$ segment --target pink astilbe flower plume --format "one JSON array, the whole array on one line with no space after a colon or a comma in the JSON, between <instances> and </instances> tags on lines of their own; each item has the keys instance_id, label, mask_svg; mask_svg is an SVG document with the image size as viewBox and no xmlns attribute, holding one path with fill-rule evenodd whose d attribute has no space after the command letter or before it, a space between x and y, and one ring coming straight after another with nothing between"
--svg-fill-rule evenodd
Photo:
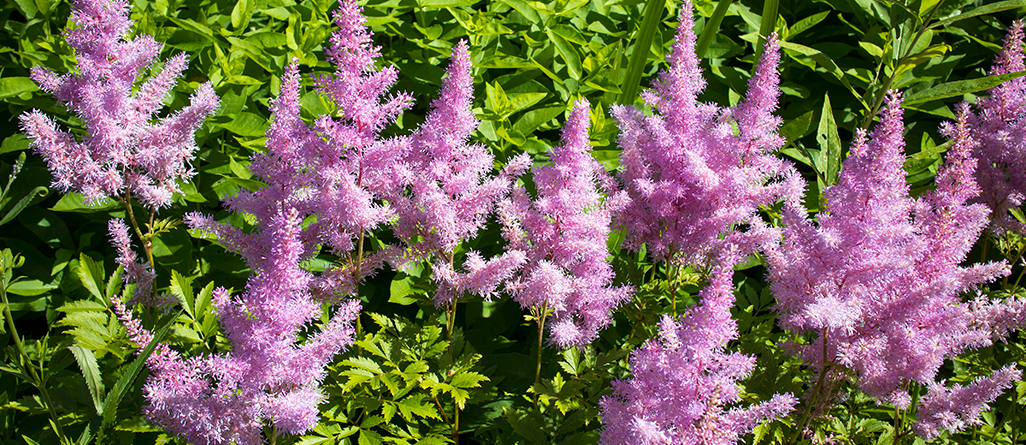
<instances>
[{"instance_id":1,"label":"pink astilbe flower plume","mask_svg":"<svg viewBox=\"0 0 1026 445\"><path fill-rule=\"evenodd\" d=\"M32 78L42 88L84 120L87 135L80 139L59 128L53 119L36 110L22 114L21 124L35 149L46 159L57 190L81 192L89 204L111 197L124 198L128 193L149 209L170 206L173 194L180 191L178 182L196 174L189 164L197 147L192 137L205 117L214 112L220 103L209 83L203 83L192 97L190 105L169 116L157 119L154 115L163 107L163 102L188 64L187 56L180 54L164 61L162 69L157 66L162 45L146 34L129 40L131 24L127 2L116 0L75 0L71 20L76 24L64 32L69 45L75 50L78 72L60 75L41 67L33 67Z\"/></svg>"},{"instance_id":2,"label":"pink astilbe flower plume","mask_svg":"<svg viewBox=\"0 0 1026 445\"><path fill-rule=\"evenodd\" d=\"M632 375L630 379L613 381L613 394L601 400L603 428L601 444L693 444L697 445L734 444L760 422L782 417L791 411L797 400L790 394L775 395L771 400L750 407L734 406L741 398L738 382L750 374L755 364L755 356L725 352L726 344L738 336L736 323L731 319L730 308L735 304L731 278L736 257L719 259L711 274L711 283L700 292L701 303L687 312L679 323L665 314L660 325L659 338L650 341L631 354Z\"/></svg>"},{"instance_id":3,"label":"pink astilbe flower plume","mask_svg":"<svg viewBox=\"0 0 1026 445\"><path fill-rule=\"evenodd\" d=\"M699 104L696 98L705 85L695 52L694 22L691 1L685 1L681 8L681 18L676 37L667 58L668 66L651 89L643 93L644 100L654 108L654 115L647 116L633 106L614 106L612 112L621 132L618 141L622 149L620 178L632 200L616 220L626 228L625 246L636 249L644 244L654 259L682 264L705 264L720 245L733 244L741 247L744 254L754 252L760 244L772 241L776 236L762 225L757 214L760 206L772 204L783 197L800 199L801 181L793 167L772 155L784 142L776 132L781 120L771 113L777 108L779 49L775 35L770 36L755 74L749 82L748 97L735 108L721 108L713 104ZM738 230L739 225L749 225L748 232Z\"/></svg>"},{"instance_id":4,"label":"pink astilbe flower plume","mask_svg":"<svg viewBox=\"0 0 1026 445\"><path fill-rule=\"evenodd\" d=\"M604 181L605 169L592 157L588 131L590 114L588 102L581 100L574 105L562 136L562 143L552 151L550 164L533 170L538 197L532 201L523 187L514 188L512 197L502 202L499 211L510 249L525 252L527 263L523 270L505 286L522 307L539 309L546 308L550 314L550 340L560 347L584 346L596 338L599 331L611 321L610 312L630 296L630 288L612 286L613 272L607 259L608 251L606 242L610 227L611 213L622 207L626 197L621 191L604 198L596 186Z\"/></svg>"},{"instance_id":5,"label":"pink astilbe flower plume","mask_svg":"<svg viewBox=\"0 0 1026 445\"><path fill-rule=\"evenodd\" d=\"M989 96L979 98L974 107L978 111L970 115L969 119L972 136L978 143L973 153L980 161L976 176L982 190L979 201L986 203L991 210L992 229L999 232L1009 230L1021 234L1026 234L1026 225L1016 219L1009 211L1019 207L1026 198L1026 111L1026 78L1019 77L1003 83L989 90ZM1019 20L1009 29L1003 48L990 72L991 76L1026 70L1024 62L1023 37L1024 22Z\"/></svg>"},{"instance_id":6,"label":"pink astilbe flower plume","mask_svg":"<svg viewBox=\"0 0 1026 445\"><path fill-rule=\"evenodd\" d=\"M934 397L936 375L944 361L964 351L991 344L991 329L960 300L960 293L1009 273L1006 263L977 264L966 268L960 265L987 224L988 209L981 204L966 203L979 192L973 177L976 161L969 156L976 142L970 136L966 106L960 110L959 121L942 129L953 141L944 164L937 173L937 188L916 199L910 198L904 171L903 127L899 93L891 92L879 123L869 136L860 130L842 167L838 183L825 190L826 208L814 224L801 207L785 207L783 244L768 252L769 279L778 303L779 321L784 328L799 332L815 332L820 337L801 351L808 363L821 372L828 364L852 371L858 388L871 396L902 409L909 408L908 382L915 382L933 388L924 400ZM982 404L959 406L968 417L978 415ZM991 384L989 377L969 386Z\"/></svg>"},{"instance_id":7,"label":"pink astilbe flower plume","mask_svg":"<svg viewBox=\"0 0 1026 445\"><path fill-rule=\"evenodd\" d=\"M501 282L507 279L526 260L522 251L514 250L486 261L478 252L470 251L463 263L464 273L454 270L453 255L462 241L473 238L484 226L497 201L506 195L511 187L515 170L489 177L495 161L486 146L467 142L479 123L471 110L473 94L470 58L466 41L461 41L453 48L452 60L441 88L440 97L433 102L425 121L410 138L410 148L401 164L401 188L389 200L398 217L392 230L405 244L402 254L397 256L397 263L426 259L433 264L438 288L434 299L438 306L448 305L465 292L490 297Z\"/></svg>"}]
</instances>

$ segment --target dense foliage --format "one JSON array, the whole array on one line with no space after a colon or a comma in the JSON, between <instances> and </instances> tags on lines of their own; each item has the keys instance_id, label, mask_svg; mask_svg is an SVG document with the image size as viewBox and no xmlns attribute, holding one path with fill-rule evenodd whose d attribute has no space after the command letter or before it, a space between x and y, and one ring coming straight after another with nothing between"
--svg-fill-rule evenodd
<instances>
[{"instance_id":1,"label":"dense foliage","mask_svg":"<svg viewBox=\"0 0 1026 445\"><path fill-rule=\"evenodd\" d=\"M1026 435L1026 343L1018 329L1026 325L1024 177L1026 97L1023 57L1024 0L694 0L694 4L648 0L360 0L217 0L191 1L17 0L1 4L0 127L0 347L0 443L268 443L324 444L557 443L1015 443Z\"/></svg>"}]
</instances>

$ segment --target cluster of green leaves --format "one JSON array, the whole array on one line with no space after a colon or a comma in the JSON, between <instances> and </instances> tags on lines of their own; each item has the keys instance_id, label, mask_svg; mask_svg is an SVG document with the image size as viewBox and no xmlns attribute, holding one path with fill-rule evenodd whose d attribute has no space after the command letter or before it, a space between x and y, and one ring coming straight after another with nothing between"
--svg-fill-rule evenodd
<instances>
[{"instance_id":1,"label":"cluster of green leaves","mask_svg":"<svg viewBox=\"0 0 1026 445\"><path fill-rule=\"evenodd\" d=\"M469 299L450 314L432 306L429 266L402 272L385 271L360 287L364 307L356 342L329 367L321 422L306 436L279 438L283 443L317 444L432 443L595 443L600 427L598 404L612 380L628 376L628 352L652 337L661 314L684 312L703 285L703 271L652 265L642 252L620 251L616 233L610 240L619 281L638 290L594 344L584 350L538 350L535 322L508 298ZM74 70L74 56L60 36L71 6L57 0L18 0L0 5L0 122L0 173L10 178L0 192L0 240L4 304L0 334L0 443L177 443L141 417L143 361L155 345L132 345L110 309L111 295L129 296L133 286L123 286L106 233L107 219L127 216L125 204L113 201L88 207L76 193L49 193L49 174L17 126L17 115L38 108L81 135L83 125L28 79L29 67L44 66L62 73ZM743 97L761 36L775 29L782 42L780 130L789 142L781 154L795 161L809 182L807 205L815 212L823 188L836 182L841 159L856 129L870 126L887 88L904 89L908 140L906 169L915 194L929 188L946 145L935 129L952 116L951 106L1015 75L986 76L1007 25L1025 13L1026 1L918 0L695 0L699 49L708 85L700 100L732 106ZM363 3L385 63L395 65L401 74L397 89L412 92L417 104L387 133L403 133L419 124L437 90L452 47L460 38L469 40L477 95L474 111L482 123L474 139L487 145L501 162L524 150L543 163L572 102L581 97L591 102L593 154L611 170L617 167L616 127L607 110L615 103L640 104L637 93L663 65L680 4L662 0L369 0ZM159 289L182 301L179 313L137 313L158 338L189 354L217 353L228 348L210 303L213 286L243 288L249 272L244 263L207 238L175 225L186 211L199 211L246 229L251 222L220 209L219 202L242 188L260 187L247 167L249 156L263 148L270 99L276 95L286 62L297 58L304 73L329 73L323 46L332 29L330 0L206 0L131 2L135 33L154 35L171 52L188 52L191 66L165 105L177 111L200 82L211 81L223 104L197 135L196 175L150 230ZM774 392L805 393L814 377L784 345L809 340L780 330L758 257L736 272L738 302L733 312L741 333L731 349L759 356L755 372L744 384L746 401L766 400ZM888 443L902 439L911 413L897 413L844 386L844 403L820 413L812 443ZM960 443L1015 443L1026 424L1026 382L1000 398L979 428L938 439ZM943 371L950 382L967 382L1006 362L1026 363L1023 340L1017 334L1007 342L967 354ZM974 256L1021 261L1026 241L1010 235L983 242ZM795 434L794 419L757 427L750 441L784 443ZM305 118L331 112L334 105L310 90L301 99ZM491 226L469 247L487 253L503 248L497 226ZM1010 281L995 285L996 297L1022 294L1018 264ZM318 271L334 259L322 253L309 267ZM541 380L534 381L534 362L541 351Z\"/></svg>"}]
</instances>

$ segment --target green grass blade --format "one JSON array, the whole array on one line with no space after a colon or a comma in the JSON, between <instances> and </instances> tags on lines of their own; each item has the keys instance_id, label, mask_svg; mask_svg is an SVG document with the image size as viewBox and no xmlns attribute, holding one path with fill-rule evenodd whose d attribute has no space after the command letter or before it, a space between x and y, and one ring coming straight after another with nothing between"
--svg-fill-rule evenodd
<instances>
[{"instance_id":1,"label":"green grass blade","mask_svg":"<svg viewBox=\"0 0 1026 445\"><path fill-rule=\"evenodd\" d=\"M644 17L640 28L635 38L634 48L629 63L626 77L618 103L631 105L638 96L642 74L649 55L652 42L657 31L657 27L665 8L665 0L648 0L644 9Z\"/></svg>"},{"instance_id":2,"label":"green grass blade","mask_svg":"<svg viewBox=\"0 0 1026 445\"><path fill-rule=\"evenodd\" d=\"M698 39L696 46L696 54L699 59L704 58L706 52L711 43L713 38L717 33L725 15L733 1L731 0L719 0L712 16L707 19L706 24L701 34Z\"/></svg>"},{"instance_id":3,"label":"green grass blade","mask_svg":"<svg viewBox=\"0 0 1026 445\"><path fill-rule=\"evenodd\" d=\"M764 0L758 41L756 47L756 61L761 57L765 43L765 38L771 34L775 30L778 14L779 4L779 0Z\"/></svg>"}]
</instances>

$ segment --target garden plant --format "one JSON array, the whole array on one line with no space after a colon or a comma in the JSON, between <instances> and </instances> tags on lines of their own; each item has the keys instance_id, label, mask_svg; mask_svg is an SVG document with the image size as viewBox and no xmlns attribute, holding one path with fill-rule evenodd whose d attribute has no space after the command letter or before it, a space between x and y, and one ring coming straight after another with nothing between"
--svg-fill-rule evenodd
<instances>
[{"instance_id":1,"label":"garden plant","mask_svg":"<svg viewBox=\"0 0 1026 445\"><path fill-rule=\"evenodd\" d=\"M682 444L1016 444L1026 440L1026 139L1026 0L13 0L0 5L0 178L0 444Z\"/></svg>"}]
</instances>

